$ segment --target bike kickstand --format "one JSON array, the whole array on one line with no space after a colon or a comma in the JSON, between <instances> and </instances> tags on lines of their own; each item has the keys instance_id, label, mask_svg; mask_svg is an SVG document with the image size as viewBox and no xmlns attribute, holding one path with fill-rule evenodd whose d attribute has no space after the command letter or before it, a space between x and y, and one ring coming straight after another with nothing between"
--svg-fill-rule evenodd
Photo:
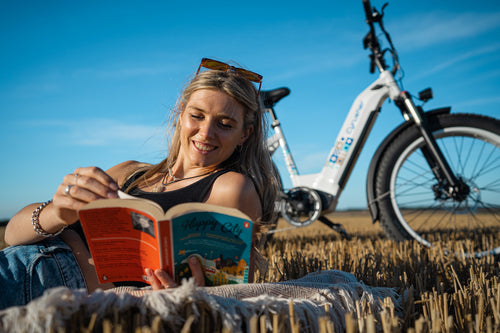
<instances>
[{"instance_id":1,"label":"bike kickstand","mask_svg":"<svg viewBox=\"0 0 500 333\"><path fill-rule=\"evenodd\" d=\"M343 239L350 240L351 238L347 233L342 224L338 223L334 223L324 216L321 216L317 219L320 221L324 224L329 227L333 230L338 232L341 236Z\"/></svg>"}]
</instances>

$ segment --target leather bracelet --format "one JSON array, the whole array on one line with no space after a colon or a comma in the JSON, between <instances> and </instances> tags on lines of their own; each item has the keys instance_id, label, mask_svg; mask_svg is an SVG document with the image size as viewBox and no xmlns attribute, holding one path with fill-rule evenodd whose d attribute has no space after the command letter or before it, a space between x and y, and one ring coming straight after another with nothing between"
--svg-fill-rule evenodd
<instances>
[{"instance_id":1,"label":"leather bracelet","mask_svg":"<svg viewBox=\"0 0 500 333\"><path fill-rule=\"evenodd\" d=\"M45 237L53 237L58 235L67 227L65 226L63 227L58 231L54 233L49 233L43 229L39 222L39 216L42 210L48 205L52 202L52 199L45 202L43 203L33 211L32 216L32 224L34 228L35 233L40 236Z\"/></svg>"}]
</instances>

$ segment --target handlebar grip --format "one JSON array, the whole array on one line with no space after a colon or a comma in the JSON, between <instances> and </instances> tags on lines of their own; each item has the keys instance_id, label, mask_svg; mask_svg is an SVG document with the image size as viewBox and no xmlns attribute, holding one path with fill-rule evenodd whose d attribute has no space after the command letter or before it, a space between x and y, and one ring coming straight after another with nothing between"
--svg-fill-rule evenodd
<instances>
[{"instance_id":1,"label":"handlebar grip","mask_svg":"<svg viewBox=\"0 0 500 333\"><path fill-rule=\"evenodd\" d=\"M373 22L372 21L372 16L373 18L372 11L370 1L371 0L362 0L365 12L366 17L369 23Z\"/></svg>"},{"instance_id":2,"label":"handlebar grip","mask_svg":"<svg viewBox=\"0 0 500 333\"><path fill-rule=\"evenodd\" d=\"M371 57L370 65L370 69L369 70L370 74L373 74L375 71L375 63L373 57Z\"/></svg>"}]
</instances>

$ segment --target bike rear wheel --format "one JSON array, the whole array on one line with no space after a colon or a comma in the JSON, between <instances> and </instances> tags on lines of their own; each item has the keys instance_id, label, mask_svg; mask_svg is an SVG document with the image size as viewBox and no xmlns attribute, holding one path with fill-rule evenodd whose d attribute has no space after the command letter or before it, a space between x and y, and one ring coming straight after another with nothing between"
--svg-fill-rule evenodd
<instances>
[{"instance_id":1,"label":"bike rear wheel","mask_svg":"<svg viewBox=\"0 0 500 333\"><path fill-rule=\"evenodd\" d=\"M424 145L424 141L415 125L405 130L389 145L382 158L376 176L376 196L379 203L381 226L388 236L396 240L415 240L427 246L443 246L445 251L479 257L489 254L500 255L500 121L484 116L468 114L442 114L428 119L432 134L457 178L461 179L470 189L467 195L461 198L450 198L437 190L438 183L420 149Z\"/></svg>"}]
</instances>

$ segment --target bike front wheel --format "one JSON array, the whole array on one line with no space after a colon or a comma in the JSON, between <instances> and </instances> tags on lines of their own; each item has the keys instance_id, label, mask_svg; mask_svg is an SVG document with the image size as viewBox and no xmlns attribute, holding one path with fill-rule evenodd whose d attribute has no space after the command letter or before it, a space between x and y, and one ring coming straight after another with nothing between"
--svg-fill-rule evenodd
<instances>
[{"instance_id":1,"label":"bike front wheel","mask_svg":"<svg viewBox=\"0 0 500 333\"><path fill-rule=\"evenodd\" d=\"M388 236L395 240L415 240L427 246L442 246L447 252L459 253L478 257L489 254L500 255L500 121L489 117L469 114L443 114L428 118L428 124L433 135L444 156L457 178L468 187L467 193L459 198L445 195L437 189L439 185L420 148L425 144L416 126L412 126L400 133L388 147L381 159L376 176L376 196L379 203L381 226Z\"/></svg>"}]
</instances>

